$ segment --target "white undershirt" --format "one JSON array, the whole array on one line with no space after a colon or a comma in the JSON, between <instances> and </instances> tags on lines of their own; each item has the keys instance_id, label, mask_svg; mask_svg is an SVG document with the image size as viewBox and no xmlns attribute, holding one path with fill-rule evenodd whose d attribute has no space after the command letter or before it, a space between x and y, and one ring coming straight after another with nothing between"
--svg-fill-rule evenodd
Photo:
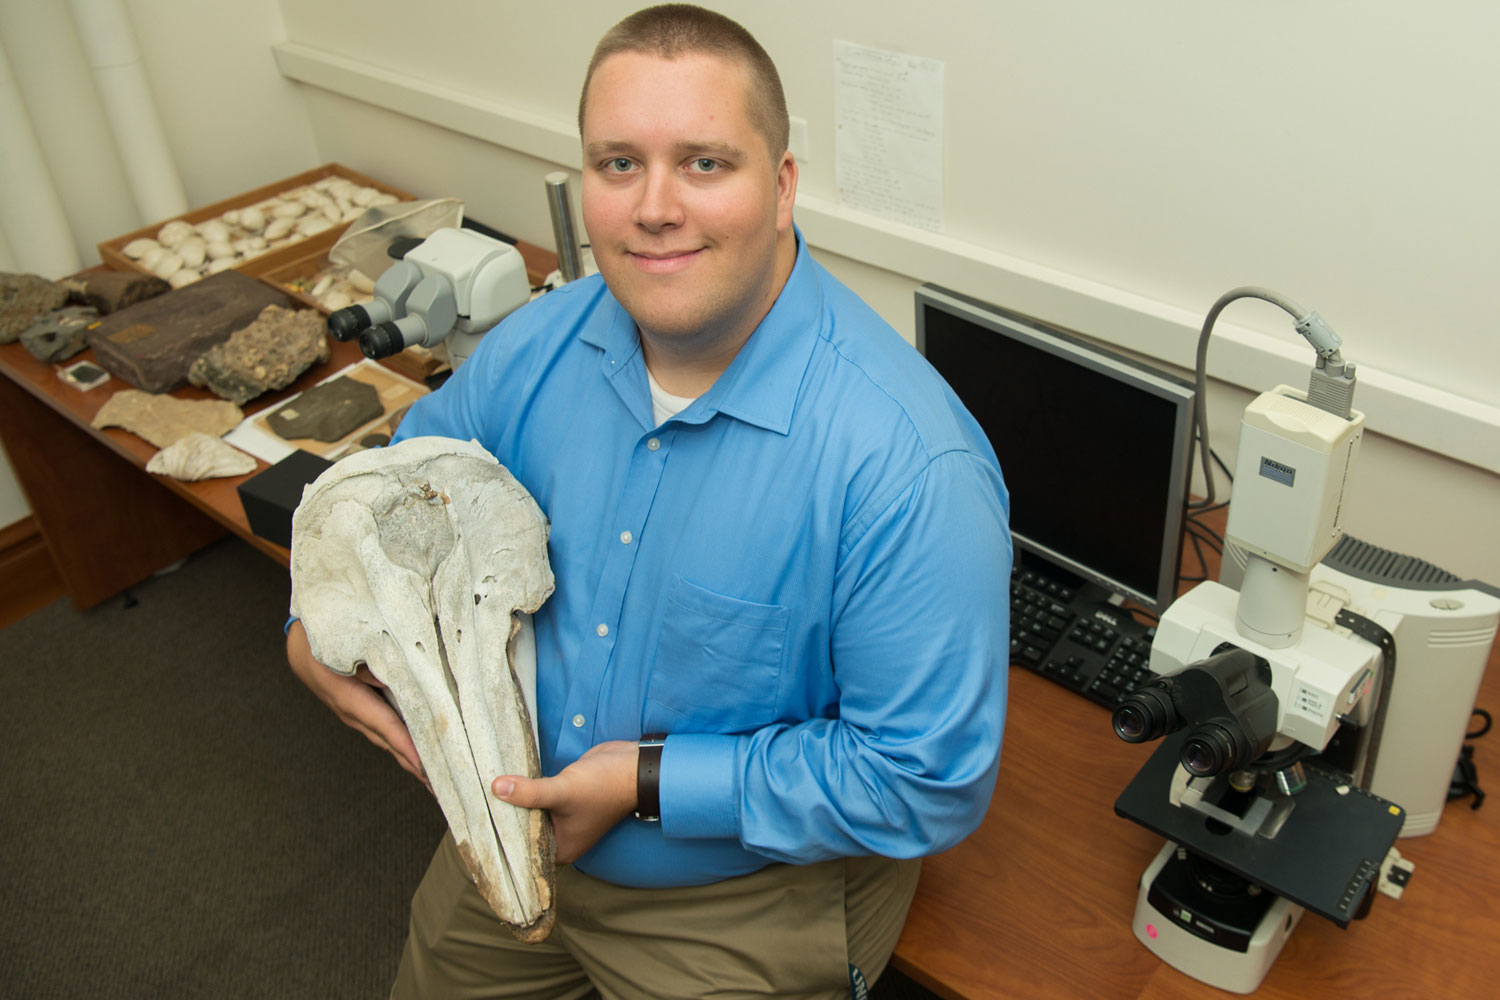
<instances>
[{"instance_id":1,"label":"white undershirt","mask_svg":"<svg viewBox=\"0 0 1500 1000\"><path fill-rule=\"evenodd\" d=\"M659 426L688 407L697 398L673 395L665 391L650 373L648 368L647 375L653 410L653 415L657 425Z\"/></svg>"}]
</instances>

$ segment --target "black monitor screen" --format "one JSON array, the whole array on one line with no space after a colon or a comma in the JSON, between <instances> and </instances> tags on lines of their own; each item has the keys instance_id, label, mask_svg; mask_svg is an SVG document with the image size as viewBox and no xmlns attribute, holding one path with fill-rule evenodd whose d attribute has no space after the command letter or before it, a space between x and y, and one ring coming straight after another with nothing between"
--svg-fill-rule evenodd
<instances>
[{"instance_id":1,"label":"black monitor screen","mask_svg":"<svg viewBox=\"0 0 1500 1000\"><path fill-rule=\"evenodd\" d=\"M1019 548L1158 611L1175 596L1194 393L1189 383L1074 336L929 284L917 292L918 346L984 428L999 458L1011 495L1012 530Z\"/></svg>"}]
</instances>

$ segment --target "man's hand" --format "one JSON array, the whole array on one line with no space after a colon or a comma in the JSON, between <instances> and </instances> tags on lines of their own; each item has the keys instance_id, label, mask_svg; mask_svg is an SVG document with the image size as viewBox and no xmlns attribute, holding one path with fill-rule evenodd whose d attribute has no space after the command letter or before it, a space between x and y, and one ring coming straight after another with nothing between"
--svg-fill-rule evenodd
<instances>
[{"instance_id":1,"label":"man's hand","mask_svg":"<svg viewBox=\"0 0 1500 1000\"><path fill-rule=\"evenodd\" d=\"M557 860L561 863L571 863L593 846L603 835L635 808L638 752L636 743L625 741L609 741L595 746L553 778L534 779L511 775L497 777L492 784L492 791L500 799L516 806L547 809L551 813L557 845Z\"/></svg>"},{"instance_id":2,"label":"man's hand","mask_svg":"<svg viewBox=\"0 0 1500 1000\"><path fill-rule=\"evenodd\" d=\"M302 623L298 621L293 623L287 634L287 657L294 674L347 725L361 733L371 742L392 754L400 766L415 776L430 788L413 740L400 717L380 692L385 686L364 666L360 666L354 676L341 675L329 669L314 658Z\"/></svg>"}]
</instances>

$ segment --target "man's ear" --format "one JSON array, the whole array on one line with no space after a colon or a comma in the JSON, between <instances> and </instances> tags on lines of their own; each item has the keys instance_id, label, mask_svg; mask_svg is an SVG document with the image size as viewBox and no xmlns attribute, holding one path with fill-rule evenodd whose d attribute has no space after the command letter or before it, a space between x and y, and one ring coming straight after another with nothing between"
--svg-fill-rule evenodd
<instances>
[{"instance_id":1,"label":"man's ear","mask_svg":"<svg viewBox=\"0 0 1500 1000\"><path fill-rule=\"evenodd\" d=\"M788 150L782 154L777 173L777 231L788 230L792 224L792 211L795 199L798 175L798 168L792 153Z\"/></svg>"}]
</instances>

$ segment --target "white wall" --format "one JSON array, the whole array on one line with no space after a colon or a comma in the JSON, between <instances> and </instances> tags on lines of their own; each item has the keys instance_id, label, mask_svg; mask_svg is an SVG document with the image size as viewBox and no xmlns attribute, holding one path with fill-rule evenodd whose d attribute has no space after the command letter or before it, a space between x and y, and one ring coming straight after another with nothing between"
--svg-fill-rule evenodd
<instances>
[{"instance_id":1,"label":"white wall","mask_svg":"<svg viewBox=\"0 0 1500 1000\"><path fill-rule=\"evenodd\" d=\"M1264 285L1321 312L1345 339L1345 355L1359 363L1369 426L1347 524L1364 538L1500 584L1500 346L1487 279L1496 265L1491 235L1500 228L1500 132L1486 127L1500 83L1490 44L1500 31L1500 9L1478 0L1433 6L1351 0L1224 5L1185 0L1126 5L1075 0L987 2L872 0L856 5L785 0L723 0L715 5L753 30L781 65L792 113L809 120L810 154L800 177L798 220L820 258L910 337L913 288L930 279L1100 338L1182 369L1191 367L1201 318L1221 293L1244 284ZM363 25L351 24L336 0L285 3L288 43L277 50L284 73L303 82L320 152L420 193L463 196L471 216L547 246L551 240L541 177L556 166L579 167L573 120L582 68L599 33L638 4L604 0L570 3L566 17L539 20L532 4L452 0L431 4L400 33L378 29L403 17L398 0L365 0ZM836 38L945 61L945 234L934 237L841 210L834 178L832 43ZM1304 382L1310 354L1279 309L1246 301L1225 310L1210 350L1212 442L1232 466L1239 413L1254 390Z\"/></svg>"},{"instance_id":2,"label":"white wall","mask_svg":"<svg viewBox=\"0 0 1500 1000\"><path fill-rule=\"evenodd\" d=\"M299 88L278 73L271 47L285 38L280 9L274 0L248 0L242 3L196 3L191 0L125 0L150 90L159 110L168 144L191 206L206 204L318 165L316 145ZM57 0L0 0L0 36L84 267L98 264L97 244L158 220L142 217L136 209L87 60L81 47L68 5ZM0 452L0 526L12 525L30 512L4 455ZM5 239L19 260L24 233L5 233Z\"/></svg>"},{"instance_id":3,"label":"white wall","mask_svg":"<svg viewBox=\"0 0 1500 1000\"><path fill-rule=\"evenodd\" d=\"M1263 284L1320 311L1345 338L1345 351L1365 372L1357 403L1370 417L1348 526L1367 539L1500 584L1500 345L1489 292L1500 220L1500 132L1489 127L1500 77L1490 53L1500 30L1500 8L1478 0L1422 6L1385 0L1268 0L1252 5L1175 0L1125 5L1085 0L795 2L790 0L723 0L715 5L754 30L782 67L792 113L809 120L810 156L803 165L797 217L816 253L910 337L913 288L930 279L1187 368L1203 313L1224 290L1243 284ZM333 159L419 194L462 196L470 216L545 246L552 240L541 178L551 169L579 167L573 120L582 68L599 33L638 5L634 0L577 0L553 14L518 0L434 0L417 9L397 0L308 0L202 5L185 0L128 0L189 197L200 204ZM944 60L946 234L925 235L841 210L834 181L832 41L838 39ZM1232 463L1238 414L1253 390L1303 380L1308 354L1279 310L1248 301L1225 311L1211 351L1213 444ZM20 9L36 21L49 3L0 0L0 29L21 75L10 31ZM83 245L133 227L115 223Z\"/></svg>"}]
</instances>

